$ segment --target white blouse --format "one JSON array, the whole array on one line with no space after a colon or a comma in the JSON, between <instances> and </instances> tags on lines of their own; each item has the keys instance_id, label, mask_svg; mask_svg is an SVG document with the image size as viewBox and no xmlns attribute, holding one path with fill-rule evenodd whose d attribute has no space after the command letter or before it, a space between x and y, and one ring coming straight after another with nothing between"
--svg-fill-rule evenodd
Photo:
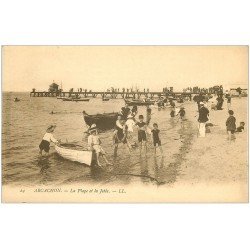
<instances>
[{"instance_id":1,"label":"white blouse","mask_svg":"<svg viewBox=\"0 0 250 250\"><path fill-rule=\"evenodd\" d=\"M45 133L44 138L43 136L43 140L50 142L53 141L51 142L57 143L58 142L54 137L52 133Z\"/></svg>"},{"instance_id":2,"label":"white blouse","mask_svg":"<svg viewBox=\"0 0 250 250\"><path fill-rule=\"evenodd\" d=\"M133 119L128 119L126 122L127 127L128 125L128 130L129 132L133 132L133 128L135 125L135 123Z\"/></svg>"}]
</instances>

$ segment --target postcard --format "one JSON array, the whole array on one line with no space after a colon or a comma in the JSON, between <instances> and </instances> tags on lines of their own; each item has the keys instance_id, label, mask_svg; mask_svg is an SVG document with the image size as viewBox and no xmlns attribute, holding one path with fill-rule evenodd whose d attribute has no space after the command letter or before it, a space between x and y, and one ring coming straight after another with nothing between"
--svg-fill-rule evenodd
<instances>
[{"instance_id":1,"label":"postcard","mask_svg":"<svg viewBox=\"0 0 250 250\"><path fill-rule=\"evenodd\" d=\"M248 66L249 50L248 46L9 46L2 46L2 202L9 203L55 203L70 202L78 203L101 202L116 203L207 202L248 202Z\"/></svg>"}]
</instances>

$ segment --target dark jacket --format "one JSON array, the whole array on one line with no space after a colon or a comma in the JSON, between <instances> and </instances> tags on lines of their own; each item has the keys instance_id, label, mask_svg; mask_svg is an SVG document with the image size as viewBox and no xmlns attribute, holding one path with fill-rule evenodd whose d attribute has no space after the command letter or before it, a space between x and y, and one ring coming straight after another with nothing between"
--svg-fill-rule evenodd
<instances>
[{"instance_id":1,"label":"dark jacket","mask_svg":"<svg viewBox=\"0 0 250 250\"><path fill-rule=\"evenodd\" d=\"M226 122L227 130L230 131L235 131L236 129L236 118L233 116L229 116Z\"/></svg>"},{"instance_id":2,"label":"dark jacket","mask_svg":"<svg viewBox=\"0 0 250 250\"><path fill-rule=\"evenodd\" d=\"M198 122L204 123L208 121L209 110L205 107L204 106L199 109L199 113Z\"/></svg>"}]
</instances>

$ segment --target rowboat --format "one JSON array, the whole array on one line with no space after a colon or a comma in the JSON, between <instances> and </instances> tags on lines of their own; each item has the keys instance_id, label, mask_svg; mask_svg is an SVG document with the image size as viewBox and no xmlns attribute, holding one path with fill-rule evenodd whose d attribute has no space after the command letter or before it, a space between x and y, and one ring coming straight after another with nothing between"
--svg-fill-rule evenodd
<instances>
[{"instance_id":1,"label":"rowboat","mask_svg":"<svg viewBox=\"0 0 250 250\"><path fill-rule=\"evenodd\" d=\"M78 145L67 143L63 143L65 144L59 144L55 145L55 149L58 154L62 157L68 160L77 162L85 164L89 166L91 166L93 162L93 151L87 150L82 147Z\"/></svg>"},{"instance_id":2,"label":"rowboat","mask_svg":"<svg viewBox=\"0 0 250 250\"><path fill-rule=\"evenodd\" d=\"M88 98L64 98L61 100L66 101L74 101L76 102L83 101L87 102L91 99Z\"/></svg>"},{"instance_id":3,"label":"rowboat","mask_svg":"<svg viewBox=\"0 0 250 250\"><path fill-rule=\"evenodd\" d=\"M153 100L131 100L125 99L125 103L129 105L130 106L135 106L133 105L140 106L145 106L154 104L155 101Z\"/></svg>"},{"instance_id":4,"label":"rowboat","mask_svg":"<svg viewBox=\"0 0 250 250\"><path fill-rule=\"evenodd\" d=\"M91 124L96 124L97 128L101 130L106 130L114 128L115 126L116 121L118 116L118 112L108 113L98 114L90 115L83 111L83 115L85 123L89 126L93 125Z\"/></svg>"},{"instance_id":5,"label":"rowboat","mask_svg":"<svg viewBox=\"0 0 250 250\"><path fill-rule=\"evenodd\" d=\"M91 99L87 98L83 98L79 99L74 99L72 100L78 102L79 101L83 101L87 102Z\"/></svg>"}]
</instances>

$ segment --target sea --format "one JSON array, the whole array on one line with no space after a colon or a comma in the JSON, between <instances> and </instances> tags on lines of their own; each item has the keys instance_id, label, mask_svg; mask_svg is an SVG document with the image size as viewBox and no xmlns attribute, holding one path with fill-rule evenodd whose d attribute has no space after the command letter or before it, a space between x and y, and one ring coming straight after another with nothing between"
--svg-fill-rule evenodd
<instances>
[{"instance_id":1,"label":"sea","mask_svg":"<svg viewBox=\"0 0 250 250\"><path fill-rule=\"evenodd\" d=\"M101 158L102 167L93 166L91 167L64 159L56 153L52 142L49 157L39 156L39 146L47 127L51 124L56 124L54 135L56 139L66 142L87 146L87 126L84 121L82 112L85 111L90 114L94 114L106 112L119 112L125 103L123 99L114 99L104 102L99 98L91 98L89 102L66 102L56 98L48 97L30 97L29 93L3 92L2 98L2 185L21 186L29 187L41 185L55 186L69 184L111 184L128 185L132 184L153 185L173 185L182 175L181 165L185 160L185 156L191 148L192 142L197 132L197 125L192 122L197 112L193 103L186 101L184 105L186 112L186 119L182 122L178 117L170 118L170 107L160 110L152 105L152 116L149 128L154 123L158 124L163 151L163 156L158 149L155 157L151 138L148 134L148 153L140 155L138 146L130 153L125 145L120 144L118 150L118 156L114 158L114 148L112 138L113 130L100 133L102 145L107 154L108 159L114 166L107 166ZM138 115L142 114L146 117L146 107L138 107ZM133 140L137 141L137 131L134 131ZM15 97L19 98L21 102L14 102Z\"/></svg>"}]
</instances>

